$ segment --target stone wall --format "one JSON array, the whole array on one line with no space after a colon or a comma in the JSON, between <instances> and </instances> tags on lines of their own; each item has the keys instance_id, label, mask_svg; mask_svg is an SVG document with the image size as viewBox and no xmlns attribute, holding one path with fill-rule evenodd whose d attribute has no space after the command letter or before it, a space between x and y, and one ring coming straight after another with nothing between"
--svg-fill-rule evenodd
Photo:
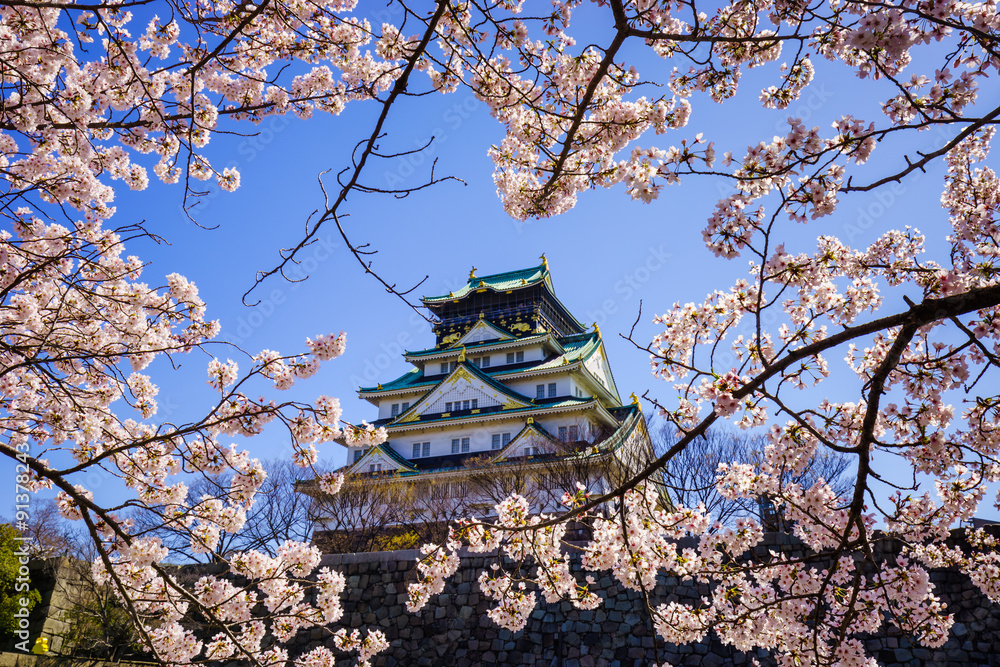
<instances>
[{"instance_id":1,"label":"stone wall","mask_svg":"<svg viewBox=\"0 0 1000 667\"><path fill-rule=\"evenodd\" d=\"M376 665L426 666L523 665L578 667L601 666L642 666L658 664L718 666L727 665L773 664L764 653L748 655L721 644L713 634L700 644L677 646L656 642L639 593L624 589L609 573L599 577L597 589L605 603L595 611L577 610L569 603L547 604L541 600L525 629L515 634L496 625L485 616L493 602L480 595L476 578L491 561L480 556L467 556L445 590L416 615L406 612L406 578L415 563L417 552L392 552L379 554L329 555L323 563L345 573L348 579L343 600L345 613L341 623L349 629L378 627L386 633L392 647L372 661ZM905 636L893 635L869 639L866 647L881 665L972 667L1000 664L1000 607L990 602L965 576L953 571L938 571L932 576L939 595L957 619L950 640L939 650L911 646ZM707 593L707 588L662 576L651 598L658 603L695 598ZM761 547L793 552L801 550L788 535L772 534ZM313 630L304 650L323 644L320 632ZM347 658L337 661L337 667L354 664Z\"/></svg>"},{"instance_id":2,"label":"stone wall","mask_svg":"<svg viewBox=\"0 0 1000 667\"><path fill-rule=\"evenodd\" d=\"M766 655L746 655L721 644L713 635L696 645L676 646L656 643L639 594L624 589L608 574L598 577L597 589L605 604L593 611L575 610L569 603L547 604L541 601L524 630L514 633L498 627L485 616L492 603L480 594L476 578L489 561L482 556L468 555L441 595L435 597L418 615L405 610L407 575L411 575L418 554L414 551L327 555L322 563L346 574L348 582L343 596L344 616L338 627L384 630L392 646L373 660L374 665L428 666L525 665L578 667L604 665L631 666L670 663L674 665L728 665L771 664ZM1000 664L1000 609L985 598L965 576L953 571L938 571L932 576L939 595L957 619L948 643L938 650L911 646L905 637L894 635L871 638L866 645L882 665L944 665L962 667ZM70 584L59 583L59 577L71 577L73 569L58 562L47 568L53 590L36 609L32 626L50 637L50 647L58 652L58 615ZM653 597L656 603L689 599L707 593L707 589L662 576ZM334 647L328 631L315 629L300 634L291 652L293 656L323 644ZM778 549L790 553L800 552L802 547L787 535L773 534L757 549ZM204 573L221 571L218 566L185 567L185 579L193 580ZM344 653L337 666L355 665L356 661Z\"/></svg>"},{"instance_id":3,"label":"stone wall","mask_svg":"<svg viewBox=\"0 0 1000 667\"><path fill-rule=\"evenodd\" d=\"M38 589L41 594L41 601L32 609L29 628L30 636L28 647L33 647L36 637L43 636L48 638L50 652L58 654L64 649L64 637L69 629L69 625L65 619L75 600L79 600L83 593L77 567L78 563L68 558L61 557L30 561L29 566L32 587ZM15 651L16 638L4 644L3 649L7 651Z\"/></svg>"}]
</instances>

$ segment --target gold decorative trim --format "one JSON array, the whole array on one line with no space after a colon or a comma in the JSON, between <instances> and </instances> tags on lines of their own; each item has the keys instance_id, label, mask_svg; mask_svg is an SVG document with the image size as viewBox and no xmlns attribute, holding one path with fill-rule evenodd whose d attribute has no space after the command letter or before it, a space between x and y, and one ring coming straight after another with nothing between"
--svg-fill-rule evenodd
<instances>
[{"instance_id":1,"label":"gold decorative trim","mask_svg":"<svg viewBox=\"0 0 1000 667\"><path fill-rule=\"evenodd\" d=\"M465 367L459 366L454 373L452 377L449 381L449 384L455 384L458 380L463 379L471 382L473 380L473 376L470 373ZM464 362L464 357L462 359Z\"/></svg>"}]
</instances>

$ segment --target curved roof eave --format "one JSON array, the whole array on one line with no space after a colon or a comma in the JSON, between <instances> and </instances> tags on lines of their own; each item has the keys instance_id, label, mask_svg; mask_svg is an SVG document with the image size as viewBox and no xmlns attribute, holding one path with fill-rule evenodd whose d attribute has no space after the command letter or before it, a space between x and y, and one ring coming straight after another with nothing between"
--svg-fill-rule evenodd
<instances>
[{"instance_id":1,"label":"curved roof eave","mask_svg":"<svg viewBox=\"0 0 1000 667\"><path fill-rule=\"evenodd\" d=\"M456 299L461 299L479 289L487 289L498 292L527 288L544 281L551 287L547 261L539 266L483 276L470 275L470 279L463 286L447 295L420 298L425 306L435 305Z\"/></svg>"}]
</instances>

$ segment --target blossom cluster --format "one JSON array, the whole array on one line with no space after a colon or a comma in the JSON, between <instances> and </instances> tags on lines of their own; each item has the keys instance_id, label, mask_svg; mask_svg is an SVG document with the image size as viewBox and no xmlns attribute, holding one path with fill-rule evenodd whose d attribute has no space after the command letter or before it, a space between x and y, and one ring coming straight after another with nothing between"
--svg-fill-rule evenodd
<instances>
[{"instance_id":1,"label":"blossom cluster","mask_svg":"<svg viewBox=\"0 0 1000 667\"><path fill-rule=\"evenodd\" d=\"M224 535L239 533L266 477L263 465L231 440L259 434L269 422L285 424L300 463L309 466L316 460L315 445L341 438L339 400L321 396L313 407L250 397L243 389L274 373L271 364L285 364L296 377L343 352L344 334L315 338L308 354L287 357L265 354L242 370L236 360L211 358L207 365L208 382L222 398L201 419L182 427L150 422L157 414L158 387L144 371L160 354L178 354L206 348L219 326L208 319L196 286L179 274L169 274L163 287L152 287L141 281L145 265L136 257L124 255L124 239L93 216L70 225L55 224L23 208L16 211L12 231L0 231L0 280L4 280L7 305L2 312L5 348L0 354L3 414L0 420L10 451L27 469L22 485L33 490L58 486L57 504L64 518L80 522L100 538L94 575L128 599L153 653L170 665L249 654L265 661L281 653L273 640L288 641L301 629L326 626L340 618L339 598L344 582L332 573L321 573L316 584L307 579L318 563L318 552L309 545L287 543L272 557L256 552L230 557L233 570L248 578L244 587L224 577L204 577L188 592L161 563L168 553L161 542L133 525L138 516L153 516L165 529L186 536L189 553L219 556ZM107 475L116 477L132 494L129 515L107 510L91 484ZM213 638L197 637L183 621L196 612L228 630ZM218 494L197 497L188 487L191 472L217 481ZM330 493L338 491L340 479L332 475L323 486ZM318 587L318 603L308 604L306 594ZM368 654L382 644L369 642L363 650Z\"/></svg>"}]
</instances>

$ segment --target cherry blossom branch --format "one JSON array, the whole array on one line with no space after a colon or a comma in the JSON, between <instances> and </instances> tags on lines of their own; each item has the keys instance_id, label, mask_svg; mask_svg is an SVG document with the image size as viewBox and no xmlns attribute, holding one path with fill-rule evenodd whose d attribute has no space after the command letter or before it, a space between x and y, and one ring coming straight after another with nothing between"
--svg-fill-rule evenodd
<instances>
[{"instance_id":1,"label":"cherry blossom branch","mask_svg":"<svg viewBox=\"0 0 1000 667\"><path fill-rule=\"evenodd\" d=\"M346 183L341 183L341 188L332 204L327 200L325 210L308 231L302 240L292 248L282 252L282 260L275 268L257 273L254 284L244 295L244 303L249 294L267 278L278 273L284 275L285 267L294 262L297 253L313 242L322 225L332 220L349 249L366 273L373 276L389 292L394 294L422 317L427 317L404 295L417 287L402 293L371 269L371 262L364 257L359 247L350 240L342 224L339 209L351 191L356 188L368 159L376 150L376 143L383 134L383 126L396 99L406 91L410 76L434 36L438 24L447 9L448 3L444 0L438 0L436 10L428 22L421 40L407 58L407 62L388 95L381 105L381 111L359 157L354 162L354 166Z\"/></svg>"},{"instance_id":2,"label":"cherry blossom branch","mask_svg":"<svg viewBox=\"0 0 1000 667\"><path fill-rule=\"evenodd\" d=\"M945 155L978 130L989 125L996 123L1000 113L1000 105L981 118L973 121L942 147L929 153L919 153L922 158L914 162L905 156L907 167L893 174L863 186L853 186L850 177L845 185L841 188L841 192L866 192L894 182L900 182L904 177L917 170L924 171L926 166L932 161Z\"/></svg>"}]
</instances>

